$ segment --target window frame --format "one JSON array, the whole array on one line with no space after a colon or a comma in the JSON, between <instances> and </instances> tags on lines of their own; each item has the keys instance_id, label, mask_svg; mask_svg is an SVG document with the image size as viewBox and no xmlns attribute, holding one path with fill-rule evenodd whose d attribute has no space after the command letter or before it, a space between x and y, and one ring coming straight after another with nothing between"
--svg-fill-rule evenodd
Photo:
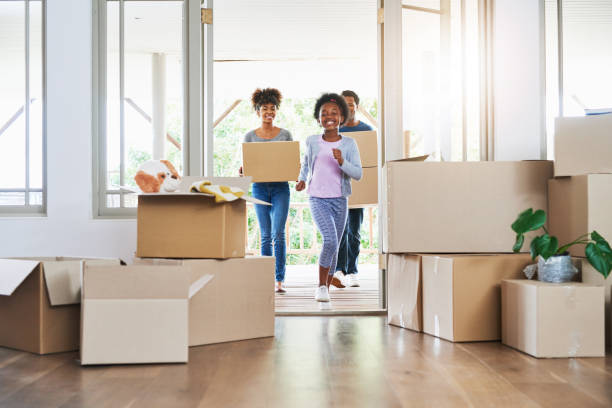
<instances>
[{"instance_id":1,"label":"window frame","mask_svg":"<svg viewBox=\"0 0 612 408\"><path fill-rule=\"evenodd\" d=\"M41 4L41 70L42 74L41 83L41 110L41 129L42 133L41 138L42 144L41 148L42 160L42 188L30 188L30 101L30 59L30 0L14 0L23 2L25 13L25 51L25 95L23 109L25 128L25 140L26 144L25 153L26 157L25 166L25 188L0 188L0 192L24 192L25 205L0 205L0 217L9 216L34 216L46 216L47 206L47 113L46 59L46 25L47 15L46 0L39 0ZM29 203L31 192L42 192L41 204L33 205Z\"/></svg>"},{"instance_id":2,"label":"window frame","mask_svg":"<svg viewBox=\"0 0 612 408\"><path fill-rule=\"evenodd\" d=\"M92 192L93 218L135 218L137 209L129 207L109 208L106 204L108 194L131 194L127 191L117 190L108 190L106 184L107 163L106 140L106 47L106 5L111 2L119 2L120 12L120 82L121 94L123 98L124 64L123 9L125 2L148 1L158 0L93 0L92 7L92 164ZM174 0L183 4L182 50L183 58L183 131L182 152L184 175L194 174L193 168L198 165L197 158L192 158L193 147L199 145L200 125L198 112L202 93L189 90L200 89L199 58L189 57L200 52L199 38L200 34L200 0ZM125 165L124 157L121 153L121 174ZM121 102L123 112L124 101Z\"/></svg>"}]
</instances>

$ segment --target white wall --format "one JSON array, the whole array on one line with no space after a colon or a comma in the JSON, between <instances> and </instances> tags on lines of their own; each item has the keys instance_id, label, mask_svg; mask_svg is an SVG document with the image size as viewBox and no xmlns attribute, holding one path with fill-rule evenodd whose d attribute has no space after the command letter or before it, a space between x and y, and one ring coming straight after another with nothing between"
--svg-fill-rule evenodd
<instances>
[{"instance_id":1,"label":"white wall","mask_svg":"<svg viewBox=\"0 0 612 408\"><path fill-rule=\"evenodd\" d=\"M91 1L77 0L54 0L47 2L47 157L48 208L46 217L24 218L5 217L0 219L0 256L35 256L60 255L120 257L130 261L136 246L136 220L93 220L92 215L92 114L91 110L92 90L91 82L92 24Z\"/></svg>"},{"instance_id":2,"label":"white wall","mask_svg":"<svg viewBox=\"0 0 612 408\"><path fill-rule=\"evenodd\" d=\"M543 21L543 9L541 0L496 0L494 6L494 59L493 63L494 99L494 132L495 136L494 153L494 160L513 160L540 159L542 142L545 130L543 82L545 78L543 44L541 40L540 22Z\"/></svg>"}]
</instances>

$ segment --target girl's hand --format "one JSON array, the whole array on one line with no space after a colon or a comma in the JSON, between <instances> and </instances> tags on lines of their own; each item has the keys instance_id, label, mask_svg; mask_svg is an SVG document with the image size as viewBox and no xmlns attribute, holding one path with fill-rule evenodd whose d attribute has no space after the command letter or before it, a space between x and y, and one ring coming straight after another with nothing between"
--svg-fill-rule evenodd
<instances>
[{"instance_id":1,"label":"girl's hand","mask_svg":"<svg viewBox=\"0 0 612 408\"><path fill-rule=\"evenodd\" d=\"M305 186L305 182L303 181L299 181L296 185L295 187L297 192L304 190Z\"/></svg>"},{"instance_id":2,"label":"girl's hand","mask_svg":"<svg viewBox=\"0 0 612 408\"><path fill-rule=\"evenodd\" d=\"M342 156L342 152L338 149L333 148L332 150L334 158L337 160L339 165L342 166L344 161L343 157Z\"/></svg>"}]
</instances>

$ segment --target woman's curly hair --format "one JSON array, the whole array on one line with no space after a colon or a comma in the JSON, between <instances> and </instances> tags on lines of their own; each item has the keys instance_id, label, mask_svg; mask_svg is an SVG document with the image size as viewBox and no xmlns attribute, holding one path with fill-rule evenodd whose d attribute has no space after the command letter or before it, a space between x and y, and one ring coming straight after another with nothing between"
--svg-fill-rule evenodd
<instances>
[{"instance_id":1,"label":"woman's curly hair","mask_svg":"<svg viewBox=\"0 0 612 408\"><path fill-rule=\"evenodd\" d=\"M343 97L335 93L325 93L318 98L315 105L314 112L314 117L318 122L320 110L325 103L331 102L337 104L341 111L343 119L342 123L340 123L341 126L345 124L348 119L349 115L349 109L347 104Z\"/></svg>"},{"instance_id":2,"label":"woman's curly hair","mask_svg":"<svg viewBox=\"0 0 612 408\"><path fill-rule=\"evenodd\" d=\"M252 93L251 100L253 108L256 112L262 105L270 103L275 105L277 109L279 108L282 98L282 96L279 90L275 88L268 88L262 89L258 88Z\"/></svg>"}]
</instances>

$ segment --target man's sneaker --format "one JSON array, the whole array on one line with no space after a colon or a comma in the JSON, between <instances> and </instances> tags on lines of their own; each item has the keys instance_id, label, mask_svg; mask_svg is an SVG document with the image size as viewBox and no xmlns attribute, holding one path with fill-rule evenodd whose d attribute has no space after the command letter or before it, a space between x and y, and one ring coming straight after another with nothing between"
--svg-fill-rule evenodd
<instances>
[{"instance_id":1,"label":"man's sneaker","mask_svg":"<svg viewBox=\"0 0 612 408\"><path fill-rule=\"evenodd\" d=\"M350 287L358 287L360 286L358 278L356 274L348 274L346 280L346 285Z\"/></svg>"},{"instance_id":2,"label":"man's sneaker","mask_svg":"<svg viewBox=\"0 0 612 408\"><path fill-rule=\"evenodd\" d=\"M332 278L331 282L330 284L338 288L344 288L346 287L344 283L343 282L345 275L340 271L336 271Z\"/></svg>"},{"instance_id":3,"label":"man's sneaker","mask_svg":"<svg viewBox=\"0 0 612 408\"><path fill-rule=\"evenodd\" d=\"M329 294L327 286L322 286L318 287L315 291L315 300L319 302L329 302L330 300Z\"/></svg>"}]
</instances>

